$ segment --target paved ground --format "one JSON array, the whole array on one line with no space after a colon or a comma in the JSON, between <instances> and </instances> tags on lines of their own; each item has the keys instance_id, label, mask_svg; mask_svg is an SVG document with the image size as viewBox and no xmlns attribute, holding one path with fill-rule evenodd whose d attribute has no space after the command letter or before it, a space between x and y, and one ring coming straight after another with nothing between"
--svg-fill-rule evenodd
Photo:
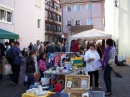
<instances>
[{"instance_id":1,"label":"paved ground","mask_svg":"<svg viewBox=\"0 0 130 97\"><path fill-rule=\"evenodd\" d=\"M130 97L130 88L129 90L130 86L130 67L116 67L116 69L115 70L120 73L123 77L124 78L118 78L114 76L116 75L112 74L113 90L113 96L110 97ZM23 81L23 74L21 70L20 80L19 84L16 86L12 86L10 83L10 79L9 81L7 75L6 78L5 76L3 80L0 80L0 97L21 97L22 93L24 93L26 91L26 87L24 87L22 83ZM105 90L105 87L104 82L102 78L103 71L100 71L100 86L103 86L103 90Z\"/></svg>"}]
</instances>

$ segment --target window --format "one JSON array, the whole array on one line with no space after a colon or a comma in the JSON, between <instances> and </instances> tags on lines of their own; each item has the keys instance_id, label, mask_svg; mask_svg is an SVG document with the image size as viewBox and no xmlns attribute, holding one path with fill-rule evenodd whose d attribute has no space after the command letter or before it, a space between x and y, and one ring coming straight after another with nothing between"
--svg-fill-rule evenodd
<instances>
[{"instance_id":1,"label":"window","mask_svg":"<svg viewBox=\"0 0 130 97\"><path fill-rule=\"evenodd\" d=\"M41 21L42 20L38 19L37 24L37 28L41 28Z\"/></svg>"},{"instance_id":2,"label":"window","mask_svg":"<svg viewBox=\"0 0 130 97\"><path fill-rule=\"evenodd\" d=\"M66 11L72 11L72 7L71 6L67 6L66 9Z\"/></svg>"},{"instance_id":3,"label":"window","mask_svg":"<svg viewBox=\"0 0 130 97\"><path fill-rule=\"evenodd\" d=\"M80 5L76 5L75 8L76 11L80 11Z\"/></svg>"},{"instance_id":4,"label":"window","mask_svg":"<svg viewBox=\"0 0 130 97\"><path fill-rule=\"evenodd\" d=\"M71 21L67 21L67 26L71 26Z\"/></svg>"},{"instance_id":5,"label":"window","mask_svg":"<svg viewBox=\"0 0 130 97\"><path fill-rule=\"evenodd\" d=\"M47 30L48 24L45 24L45 30Z\"/></svg>"},{"instance_id":6,"label":"window","mask_svg":"<svg viewBox=\"0 0 130 97\"><path fill-rule=\"evenodd\" d=\"M92 10L92 4L88 4L87 6L87 10Z\"/></svg>"},{"instance_id":7,"label":"window","mask_svg":"<svg viewBox=\"0 0 130 97\"><path fill-rule=\"evenodd\" d=\"M61 16L59 16L59 22L61 22Z\"/></svg>"},{"instance_id":8,"label":"window","mask_svg":"<svg viewBox=\"0 0 130 97\"><path fill-rule=\"evenodd\" d=\"M48 14L50 19L52 16L50 12Z\"/></svg>"},{"instance_id":9,"label":"window","mask_svg":"<svg viewBox=\"0 0 130 97\"><path fill-rule=\"evenodd\" d=\"M56 26L54 24L54 31L56 31Z\"/></svg>"},{"instance_id":10,"label":"window","mask_svg":"<svg viewBox=\"0 0 130 97\"><path fill-rule=\"evenodd\" d=\"M4 9L0 8L0 19L1 21L10 22L11 24L12 20L12 11L11 10L9 11L8 9Z\"/></svg>"},{"instance_id":11,"label":"window","mask_svg":"<svg viewBox=\"0 0 130 97\"><path fill-rule=\"evenodd\" d=\"M47 24L47 30L50 30L50 24Z\"/></svg>"},{"instance_id":12,"label":"window","mask_svg":"<svg viewBox=\"0 0 130 97\"><path fill-rule=\"evenodd\" d=\"M53 14L53 18L55 21L56 16L57 15Z\"/></svg>"},{"instance_id":13,"label":"window","mask_svg":"<svg viewBox=\"0 0 130 97\"><path fill-rule=\"evenodd\" d=\"M52 7L53 6L53 2L51 0L50 2L50 6Z\"/></svg>"},{"instance_id":14,"label":"window","mask_svg":"<svg viewBox=\"0 0 130 97\"><path fill-rule=\"evenodd\" d=\"M81 25L81 21L79 20L75 20L75 25Z\"/></svg>"},{"instance_id":15,"label":"window","mask_svg":"<svg viewBox=\"0 0 130 97\"><path fill-rule=\"evenodd\" d=\"M35 0L35 6L39 7L40 9L41 7L41 0Z\"/></svg>"},{"instance_id":16,"label":"window","mask_svg":"<svg viewBox=\"0 0 130 97\"><path fill-rule=\"evenodd\" d=\"M60 26L56 26L56 30L57 32L61 32L61 27Z\"/></svg>"},{"instance_id":17,"label":"window","mask_svg":"<svg viewBox=\"0 0 130 97\"><path fill-rule=\"evenodd\" d=\"M87 25L92 25L92 19L87 19Z\"/></svg>"}]
</instances>

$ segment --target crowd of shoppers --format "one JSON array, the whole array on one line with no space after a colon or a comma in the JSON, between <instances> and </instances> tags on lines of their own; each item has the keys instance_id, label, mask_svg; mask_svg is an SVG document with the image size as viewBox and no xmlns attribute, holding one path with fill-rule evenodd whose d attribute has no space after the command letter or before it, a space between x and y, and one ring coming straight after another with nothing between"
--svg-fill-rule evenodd
<instances>
[{"instance_id":1,"label":"crowd of shoppers","mask_svg":"<svg viewBox=\"0 0 130 97\"><path fill-rule=\"evenodd\" d=\"M86 70L90 76L90 87L92 90L93 86L97 87L95 88L101 88L98 81L99 77L99 69L101 66L104 70L104 83L105 81L107 91L106 92L106 96L108 96L112 94L111 83L111 72L113 68L115 65L115 55L116 51L113 40L111 39L107 39L105 43L105 41L103 38L102 43L97 43L96 45L96 41L91 41L85 42L87 41L80 39L76 39L78 40L74 40L71 42L71 46L67 41L65 44L61 42L57 42L57 44L53 42L52 43L48 42L42 42L38 41L37 44L32 45L34 44L31 42L28 47L29 48L23 48L23 50L21 52L19 48L20 43L17 41L13 42L12 41L10 45L7 41L5 44L0 43L0 67L2 62L1 61L3 56L5 56L5 53L3 52L6 52L6 54L11 50L13 54L14 59L11 61L8 60L12 67L12 70L13 74L10 74L11 83L14 85L17 85L18 83L21 64L24 64L24 70L23 70L25 75L24 84L25 86L27 83L27 87L29 88L34 85L35 82L39 80L40 81L42 76L44 76L43 73L47 68L47 61L46 63L47 56L49 53L60 52L69 52L69 51L73 52L77 52L79 56L79 54L84 54L84 58L83 56L85 62ZM99 68L95 68L95 65L97 60L102 64ZM94 86L93 84L93 75L95 80L95 84ZM0 80L2 77L2 73L0 73ZM40 76L38 80L38 78L38 74L40 74Z\"/></svg>"}]
</instances>

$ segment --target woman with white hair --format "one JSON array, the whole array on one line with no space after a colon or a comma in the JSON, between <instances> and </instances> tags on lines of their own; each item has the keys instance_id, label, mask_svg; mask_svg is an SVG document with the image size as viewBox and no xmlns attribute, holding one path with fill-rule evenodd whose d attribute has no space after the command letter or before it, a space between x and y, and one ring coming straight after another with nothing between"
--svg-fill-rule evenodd
<instances>
[{"instance_id":1,"label":"woman with white hair","mask_svg":"<svg viewBox=\"0 0 130 97\"><path fill-rule=\"evenodd\" d=\"M95 45L93 44L89 44L89 50L85 53L84 60L86 63L86 69L88 73L90 76L90 89L92 89L93 85L93 75L95 78L95 82L94 80L95 84L96 89L97 88L101 88L99 85L98 81L99 79L99 73L98 68L99 64L97 64L97 60L99 63L100 57L98 53L95 49Z\"/></svg>"}]
</instances>

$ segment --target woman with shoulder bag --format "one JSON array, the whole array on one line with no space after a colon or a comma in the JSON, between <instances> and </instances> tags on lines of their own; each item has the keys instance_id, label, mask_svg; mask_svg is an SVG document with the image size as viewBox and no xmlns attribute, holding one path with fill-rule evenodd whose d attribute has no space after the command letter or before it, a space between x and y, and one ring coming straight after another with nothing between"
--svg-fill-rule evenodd
<instances>
[{"instance_id":1,"label":"woman with shoulder bag","mask_svg":"<svg viewBox=\"0 0 130 97\"><path fill-rule=\"evenodd\" d=\"M104 57L102 65L104 70L104 79L106 86L106 88L107 90L105 95L107 96L111 96L112 95L111 82L111 73L115 65L115 57L116 51L115 47L113 43L113 40L112 39L108 39L106 42L107 46Z\"/></svg>"}]
</instances>

